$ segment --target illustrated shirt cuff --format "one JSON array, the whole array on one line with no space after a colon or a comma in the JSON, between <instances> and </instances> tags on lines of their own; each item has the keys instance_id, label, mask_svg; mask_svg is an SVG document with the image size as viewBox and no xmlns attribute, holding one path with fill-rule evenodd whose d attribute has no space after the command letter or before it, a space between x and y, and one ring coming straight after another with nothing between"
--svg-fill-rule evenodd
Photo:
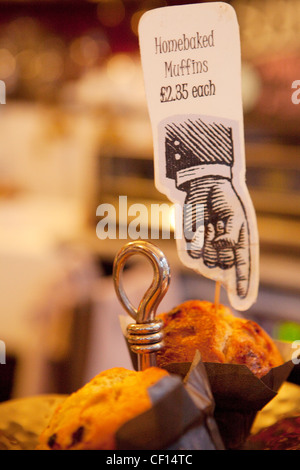
<instances>
[{"instance_id":1,"label":"illustrated shirt cuff","mask_svg":"<svg viewBox=\"0 0 300 470\"><path fill-rule=\"evenodd\" d=\"M187 182L197 178L216 176L223 178L231 179L232 175L231 174L231 166L226 165L222 164L205 164L203 165L199 165L191 167L178 171L176 175L176 179L177 187Z\"/></svg>"}]
</instances>

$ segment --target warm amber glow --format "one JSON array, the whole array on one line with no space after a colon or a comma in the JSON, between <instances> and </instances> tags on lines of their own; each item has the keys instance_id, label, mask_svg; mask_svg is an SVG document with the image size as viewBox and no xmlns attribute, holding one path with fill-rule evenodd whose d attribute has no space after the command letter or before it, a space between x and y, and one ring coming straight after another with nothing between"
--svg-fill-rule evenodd
<instances>
[{"instance_id":1,"label":"warm amber glow","mask_svg":"<svg viewBox=\"0 0 300 470\"><path fill-rule=\"evenodd\" d=\"M120 0L100 0L97 9L97 13L99 20L103 26L114 27L119 25L123 20L125 16L125 8L123 2Z\"/></svg>"},{"instance_id":2,"label":"warm amber glow","mask_svg":"<svg viewBox=\"0 0 300 470\"><path fill-rule=\"evenodd\" d=\"M17 66L21 76L22 76L22 79L29 80L34 79L37 75L38 71L36 65L35 56L36 56L35 52L31 49L25 49L23 50L17 54L16 58Z\"/></svg>"},{"instance_id":3,"label":"warm amber glow","mask_svg":"<svg viewBox=\"0 0 300 470\"><path fill-rule=\"evenodd\" d=\"M107 74L110 79L116 83L121 85L129 83L133 78L136 71L136 67L134 62L130 55L123 53L113 55L108 61L107 64Z\"/></svg>"},{"instance_id":4,"label":"warm amber glow","mask_svg":"<svg viewBox=\"0 0 300 470\"><path fill-rule=\"evenodd\" d=\"M46 50L38 55L36 58L36 63L37 73L40 78L44 81L49 82L54 81L60 78L63 72L63 68L64 66L62 58L55 50Z\"/></svg>"},{"instance_id":5,"label":"warm amber glow","mask_svg":"<svg viewBox=\"0 0 300 470\"><path fill-rule=\"evenodd\" d=\"M98 43L92 37L88 36L83 36L78 38L77 38L71 43L70 50L70 56L72 60L76 63L81 66L88 66L93 65L97 62L100 52Z\"/></svg>"},{"instance_id":6,"label":"warm amber glow","mask_svg":"<svg viewBox=\"0 0 300 470\"><path fill-rule=\"evenodd\" d=\"M138 35L138 27L139 21L141 17L145 12L147 10L138 10L132 15L131 20L131 29L135 35Z\"/></svg>"},{"instance_id":7,"label":"warm amber glow","mask_svg":"<svg viewBox=\"0 0 300 470\"><path fill-rule=\"evenodd\" d=\"M6 79L10 77L15 71L16 65L16 61L14 57L11 52L7 49L2 48L1 50L0 48L0 79Z\"/></svg>"}]
</instances>

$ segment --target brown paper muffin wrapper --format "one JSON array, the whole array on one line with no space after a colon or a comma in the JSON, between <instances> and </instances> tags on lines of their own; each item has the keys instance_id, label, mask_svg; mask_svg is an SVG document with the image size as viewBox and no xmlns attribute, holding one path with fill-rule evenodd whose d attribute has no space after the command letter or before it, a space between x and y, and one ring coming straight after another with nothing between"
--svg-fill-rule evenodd
<instances>
[{"instance_id":1,"label":"brown paper muffin wrapper","mask_svg":"<svg viewBox=\"0 0 300 470\"><path fill-rule=\"evenodd\" d=\"M226 449L236 449L241 447L249 435L252 425L257 413L269 402L276 396L281 385L288 377L293 367L292 361L288 361L280 366L273 369L265 376L260 379L255 376L245 365L209 363L204 363L215 402L215 408L214 417L216 421ZM181 363L179 364L170 364L166 369L172 373L179 374L183 377L185 372L189 367L189 363Z\"/></svg>"},{"instance_id":2,"label":"brown paper muffin wrapper","mask_svg":"<svg viewBox=\"0 0 300 470\"><path fill-rule=\"evenodd\" d=\"M278 347L285 362L281 365L270 370L268 374L259 379L250 371L246 365L232 364L208 363L203 363L207 374L215 404L214 417L226 449L237 449L241 447L249 435L252 425L257 414L262 408L276 396L280 387L287 379L293 370L294 364L290 358L292 354L291 346L287 343L276 342ZM184 379L192 363L174 363L168 365L166 368L169 372L177 375ZM134 369L137 369L137 359L136 354L132 353L129 344L128 345ZM121 325L126 341L125 328L125 320Z\"/></svg>"},{"instance_id":3,"label":"brown paper muffin wrapper","mask_svg":"<svg viewBox=\"0 0 300 470\"><path fill-rule=\"evenodd\" d=\"M189 365L184 381L180 376L172 374L164 378L148 390L153 404L152 408L124 424L117 432L117 450L225 450L217 425L213 416L215 406L205 368L197 354L193 363Z\"/></svg>"},{"instance_id":4,"label":"brown paper muffin wrapper","mask_svg":"<svg viewBox=\"0 0 300 470\"><path fill-rule=\"evenodd\" d=\"M205 368L197 356L196 357L184 381L178 376L172 375L165 377L149 389L152 404L152 408L124 424L117 432L116 440L117 446L115 450L220 450L225 449L213 416L214 404ZM38 439L40 434L48 424L57 406L61 404L68 396L62 395L51 395L12 400L1 404L0 435L0 450L34 450L38 444Z\"/></svg>"}]
</instances>

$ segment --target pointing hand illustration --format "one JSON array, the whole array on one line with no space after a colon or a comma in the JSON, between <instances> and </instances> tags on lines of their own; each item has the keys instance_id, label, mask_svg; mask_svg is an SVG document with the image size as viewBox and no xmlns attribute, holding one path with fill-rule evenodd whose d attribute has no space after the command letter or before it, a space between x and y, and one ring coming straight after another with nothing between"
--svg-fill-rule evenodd
<instances>
[{"instance_id":1,"label":"pointing hand illustration","mask_svg":"<svg viewBox=\"0 0 300 470\"><path fill-rule=\"evenodd\" d=\"M246 215L241 201L233 187L231 181L225 178L208 177L191 180L185 187L187 193L185 201L184 226L185 239L187 243L187 249L190 256L195 259L202 258L205 265L210 268L218 267L223 270L235 267L235 271L237 295L242 299L246 296L249 288L250 266L249 231ZM199 242L197 227L201 230L204 225L204 243ZM196 210L197 204L203 208L202 213ZM199 220L199 214L202 214L203 220Z\"/></svg>"},{"instance_id":2,"label":"pointing hand illustration","mask_svg":"<svg viewBox=\"0 0 300 470\"><path fill-rule=\"evenodd\" d=\"M164 132L166 163L166 178L174 179L177 190L185 192L186 196L183 206L183 229L187 252L190 259L199 260L199 269L202 273L200 265L211 269L211 277L216 279L216 269L220 279L227 279L227 286L241 301L247 298L249 292L251 280L251 245L249 224L243 198L245 193L237 191L233 178L233 167L238 156L233 154L238 150L234 143L232 126L224 123L192 116L173 116L164 125ZM209 273L206 268L206 273L209 277ZM193 262L193 267L197 268ZM228 283L230 278L230 288Z\"/></svg>"}]
</instances>

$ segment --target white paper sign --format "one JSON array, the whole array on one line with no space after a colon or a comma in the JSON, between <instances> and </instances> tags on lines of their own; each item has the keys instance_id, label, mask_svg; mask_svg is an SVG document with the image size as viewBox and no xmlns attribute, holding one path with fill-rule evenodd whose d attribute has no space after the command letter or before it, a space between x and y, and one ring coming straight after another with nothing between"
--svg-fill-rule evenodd
<instances>
[{"instance_id":1,"label":"white paper sign","mask_svg":"<svg viewBox=\"0 0 300 470\"><path fill-rule=\"evenodd\" d=\"M183 264L209 278L219 282L226 288L231 305L240 311L250 307L257 297L259 273L258 259L259 246L255 212L245 183L245 160L243 114L241 91L241 62L239 29L234 8L222 2L209 3L173 6L150 10L142 16L139 26L140 50L148 105L153 135L154 152L155 184L158 190L166 195L178 207L176 221L176 236L178 253Z\"/></svg>"}]
</instances>

